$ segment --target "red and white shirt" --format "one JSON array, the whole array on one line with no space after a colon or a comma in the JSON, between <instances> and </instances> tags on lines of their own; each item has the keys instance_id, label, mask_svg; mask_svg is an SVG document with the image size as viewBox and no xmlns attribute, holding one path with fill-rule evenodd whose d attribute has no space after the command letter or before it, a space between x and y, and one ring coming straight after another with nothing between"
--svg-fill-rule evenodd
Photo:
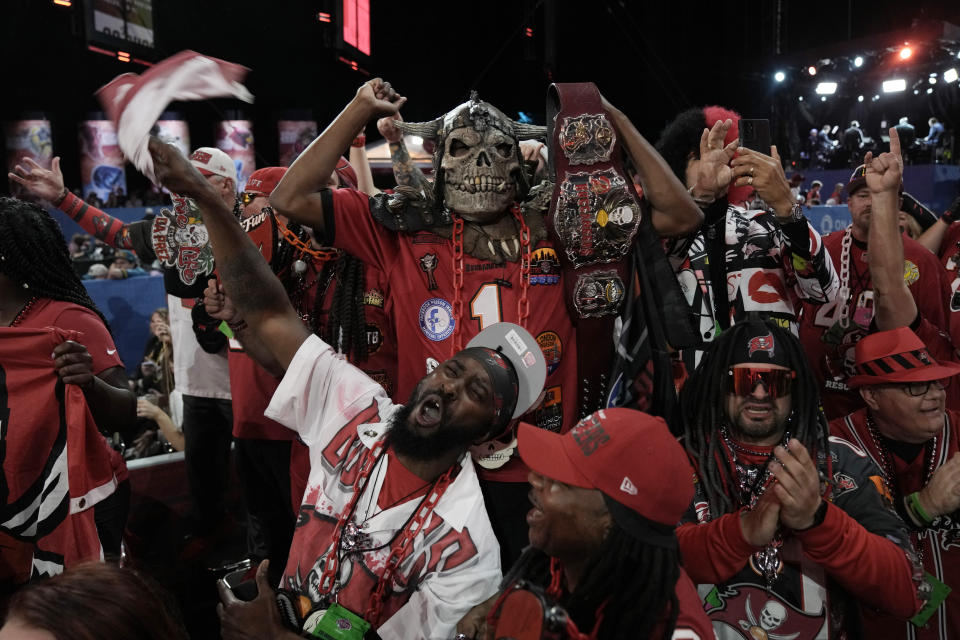
<instances>
[{"instance_id":1,"label":"red and white shirt","mask_svg":"<svg viewBox=\"0 0 960 640\"><path fill-rule=\"evenodd\" d=\"M321 601L318 585L331 544L338 518L350 503L361 457L391 429L390 418L400 407L392 402L381 386L339 356L317 336L309 336L299 348L266 411L267 416L295 430L309 448L310 473L281 587L298 593L310 607L300 611L306 618ZM456 624L469 609L496 593L501 576L498 544L488 520L472 460L464 454L457 473L412 543L412 550L402 560L389 586L377 633L385 640L453 637ZM345 554L340 563L338 603L362 617L396 537L422 500L415 493L390 507L391 498L380 499L382 493L397 496L412 483L395 457L383 454L371 472L365 491L357 503L354 521L370 538L371 550L362 553L356 562Z\"/></svg>"}]
</instances>

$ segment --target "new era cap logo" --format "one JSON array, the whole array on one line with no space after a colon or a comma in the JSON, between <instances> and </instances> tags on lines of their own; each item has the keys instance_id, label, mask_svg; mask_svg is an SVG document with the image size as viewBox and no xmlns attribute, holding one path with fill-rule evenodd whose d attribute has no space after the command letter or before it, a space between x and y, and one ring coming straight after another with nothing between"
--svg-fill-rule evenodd
<instances>
[{"instance_id":1,"label":"new era cap logo","mask_svg":"<svg viewBox=\"0 0 960 640\"><path fill-rule=\"evenodd\" d=\"M620 486L620 490L631 495L636 495L639 493L637 488L628 477L624 477Z\"/></svg>"}]
</instances>

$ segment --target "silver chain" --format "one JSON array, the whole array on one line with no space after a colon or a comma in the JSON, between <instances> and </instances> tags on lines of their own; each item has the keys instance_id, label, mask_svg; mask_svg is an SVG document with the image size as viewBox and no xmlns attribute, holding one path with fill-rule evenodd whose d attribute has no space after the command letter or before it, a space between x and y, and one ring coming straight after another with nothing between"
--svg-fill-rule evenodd
<instances>
[{"instance_id":1,"label":"silver chain","mask_svg":"<svg viewBox=\"0 0 960 640\"><path fill-rule=\"evenodd\" d=\"M852 239L852 224L845 229L841 242L840 271L840 287L838 293L837 300L840 307L838 321L842 329L846 330L850 323L849 318L850 288L849 290L850 268L850 258Z\"/></svg>"}]
</instances>

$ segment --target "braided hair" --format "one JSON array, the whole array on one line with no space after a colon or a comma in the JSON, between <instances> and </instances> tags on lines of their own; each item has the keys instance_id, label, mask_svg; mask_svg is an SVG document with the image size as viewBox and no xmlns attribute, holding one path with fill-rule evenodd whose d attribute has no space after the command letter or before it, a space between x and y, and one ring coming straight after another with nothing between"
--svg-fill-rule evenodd
<instances>
[{"instance_id":1,"label":"braided hair","mask_svg":"<svg viewBox=\"0 0 960 640\"><path fill-rule=\"evenodd\" d=\"M0 202L0 272L18 285L30 290L35 296L76 304L87 308L96 313L110 330L106 319L96 306L74 270L60 226L46 211L36 204L9 197L1 197Z\"/></svg>"},{"instance_id":2,"label":"braided hair","mask_svg":"<svg viewBox=\"0 0 960 640\"><path fill-rule=\"evenodd\" d=\"M648 638L659 627L665 640L672 636L680 610L674 587L680 574L680 552L646 544L613 522L600 547L592 556L588 569L564 603L564 607L581 632L586 634L595 626L598 611L603 607L598 636L600 640L624 638ZM550 557L538 549L528 547L505 578L504 587L520 579L526 579L540 586L550 582Z\"/></svg>"},{"instance_id":3,"label":"braided hair","mask_svg":"<svg viewBox=\"0 0 960 640\"><path fill-rule=\"evenodd\" d=\"M828 423L820 405L819 389L799 340L789 331L769 320L750 313L750 319L735 324L721 334L705 353L699 366L681 391L680 402L684 445L694 461L713 518L735 511L740 505L735 504L728 489L737 485L723 448L720 427L731 423L726 411L727 372L737 348L750 338L750 324L763 321L772 333L778 349L784 350L795 373L791 394L792 411L786 426L792 437L801 442L820 467L827 466L826 473L829 478Z\"/></svg>"},{"instance_id":4,"label":"braided hair","mask_svg":"<svg viewBox=\"0 0 960 640\"><path fill-rule=\"evenodd\" d=\"M318 277L319 283L329 283L335 280L335 288L326 326L320 324L327 285L323 284L318 288L309 316L308 328L350 358L353 363L365 361L368 355L365 314L363 299L365 280L365 265L360 259L344 253L339 259L324 262ZM293 245L281 238L275 241L276 250L271 261L272 269L284 285L289 298L300 311L300 298L304 293L300 288L301 282L293 273L292 265L300 256L300 251ZM310 238L306 228L290 220L286 226L305 244L309 244Z\"/></svg>"}]
</instances>

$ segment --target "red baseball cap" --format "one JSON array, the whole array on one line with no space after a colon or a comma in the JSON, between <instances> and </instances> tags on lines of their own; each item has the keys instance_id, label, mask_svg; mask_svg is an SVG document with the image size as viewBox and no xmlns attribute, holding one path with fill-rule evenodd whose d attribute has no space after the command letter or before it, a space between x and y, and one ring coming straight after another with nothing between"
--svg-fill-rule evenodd
<instances>
[{"instance_id":1,"label":"red baseball cap","mask_svg":"<svg viewBox=\"0 0 960 640\"><path fill-rule=\"evenodd\" d=\"M855 349L855 364L857 375L851 377L846 383L852 388L877 384L923 382L945 379L960 374L960 365L952 362L938 362L929 353L925 344L908 326L870 334L857 342Z\"/></svg>"},{"instance_id":2,"label":"red baseball cap","mask_svg":"<svg viewBox=\"0 0 960 640\"><path fill-rule=\"evenodd\" d=\"M669 430L664 420L632 409L613 408L598 411L583 419L566 434L561 435L524 423L520 424L518 438L520 457L531 469L540 474L573 486L598 490L611 500L653 522L673 528L690 506L694 493L694 471L683 448ZM614 518L623 526L617 512L611 509Z\"/></svg>"},{"instance_id":3,"label":"red baseball cap","mask_svg":"<svg viewBox=\"0 0 960 640\"><path fill-rule=\"evenodd\" d=\"M244 192L264 196L269 196L287 171L287 167L266 167L257 170L250 175L244 188Z\"/></svg>"}]
</instances>

